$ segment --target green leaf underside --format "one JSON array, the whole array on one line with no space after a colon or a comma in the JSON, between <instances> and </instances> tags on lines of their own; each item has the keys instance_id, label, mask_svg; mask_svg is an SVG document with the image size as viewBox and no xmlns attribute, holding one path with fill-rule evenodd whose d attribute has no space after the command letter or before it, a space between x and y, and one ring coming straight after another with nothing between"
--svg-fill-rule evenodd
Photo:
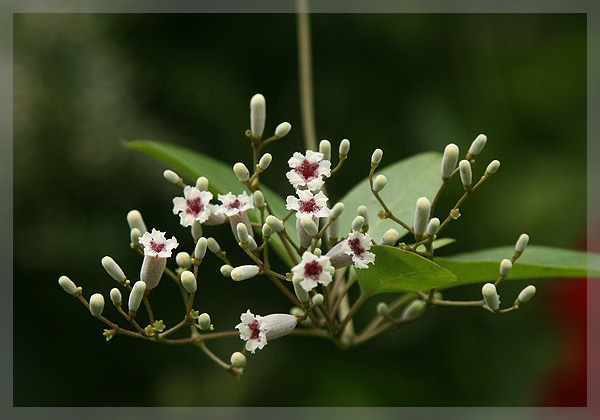
<instances>
[{"instance_id":1,"label":"green leaf underside","mask_svg":"<svg viewBox=\"0 0 600 420\"><path fill-rule=\"evenodd\" d=\"M523 254L515 263L511 272L504 281L521 279L571 277L577 278L586 277L600 277L600 254L595 254L572 250L540 246L529 246ZM499 264L503 258L511 259L514 252L514 247L506 246L486 249L457 255L446 258L436 258L435 261L441 266L453 272L457 277L457 282L451 285L451 287L469 284L495 281L499 276Z\"/></svg>"},{"instance_id":2,"label":"green leaf underside","mask_svg":"<svg viewBox=\"0 0 600 420\"><path fill-rule=\"evenodd\" d=\"M417 199L424 196L432 200L442 183L440 171L442 155L436 152L425 152L400 161L375 172L374 176L381 174L385 175L388 180L386 187L381 191L380 195L393 214L409 226L413 224ZM367 207L369 219L369 235L377 242L381 242L384 233L391 228L397 229L401 238L409 232L401 226L390 219L380 219L377 215L382 208L380 204L370 191L368 176L348 192L340 201L344 203L345 209L340 218L340 234L345 235L345 229L350 230L352 222L357 214L357 209L361 204Z\"/></svg>"},{"instance_id":3,"label":"green leaf underside","mask_svg":"<svg viewBox=\"0 0 600 420\"><path fill-rule=\"evenodd\" d=\"M125 143L127 148L138 151L155 158L168 166L182 177L186 178L194 185L198 177L205 176L209 181L209 190L214 194L216 199L217 194L225 194L230 192L238 194L247 189L238 179L234 173L231 166L212 158L187 148L176 145L161 142L140 140ZM283 218L287 212L284 201L281 197L261 183L261 188L267 201L277 217ZM293 264L279 236L274 233L270 244L286 263ZM297 236L295 224L295 218L290 218L286 223L286 230L293 239ZM252 222L259 222L257 211L249 211L249 217Z\"/></svg>"},{"instance_id":4,"label":"green leaf underside","mask_svg":"<svg viewBox=\"0 0 600 420\"><path fill-rule=\"evenodd\" d=\"M363 295L368 295L381 293L425 291L434 288L446 285L453 285L457 277L451 272L431 261L414 253L388 246L373 246L370 250L376 254L374 265L369 265L369 269L356 269L356 275Z\"/></svg>"}]
</instances>

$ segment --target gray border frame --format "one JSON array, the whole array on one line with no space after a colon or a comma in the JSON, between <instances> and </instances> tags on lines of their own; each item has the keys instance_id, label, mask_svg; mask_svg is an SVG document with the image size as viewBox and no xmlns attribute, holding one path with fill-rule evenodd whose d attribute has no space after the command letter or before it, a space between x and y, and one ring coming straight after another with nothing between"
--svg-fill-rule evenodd
<instances>
[{"instance_id":1,"label":"gray border frame","mask_svg":"<svg viewBox=\"0 0 600 420\"><path fill-rule=\"evenodd\" d=\"M600 317L595 297L600 294L600 282L588 281L588 407L578 408L460 408L170 408L13 408L12 306L13 252L12 247L13 229L12 185L13 177L12 110L13 78L12 71L13 13L168 13L287 13L294 12L294 0L172 0L168 2L147 0L13 0L4 2L0 9L0 124L2 130L0 137L0 193L11 200L2 200L0 207L0 233L2 238L11 238L0 243L2 279L5 285L0 312L5 324L11 324L11 334L2 347L1 412L9 419L92 419L147 419L168 417L172 419L196 419L200 416L223 418L241 418L286 415L288 420L320 417L349 419L370 417L384 419L402 417L424 419L445 419L449 418L472 419L594 419L600 417L600 358L594 357L600 349L600 332L595 323ZM392 0L312 0L310 12L317 13L432 13L586 13L588 20L588 147L587 151L588 173L588 250L600 252L592 246L600 241L591 233L600 230L596 216L600 205L600 189L593 184L600 176L600 143L597 139L600 129L600 120L597 116L600 105L600 12L584 0L561 1L555 0L543 1L450 1L428 0L399 2Z\"/></svg>"}]
</instances>

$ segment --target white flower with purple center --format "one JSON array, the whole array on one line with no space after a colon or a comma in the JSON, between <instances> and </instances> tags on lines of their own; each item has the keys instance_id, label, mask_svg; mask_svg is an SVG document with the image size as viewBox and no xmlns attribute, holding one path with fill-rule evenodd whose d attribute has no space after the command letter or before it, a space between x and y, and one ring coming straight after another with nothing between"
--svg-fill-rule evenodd
<instances>
[{"instance_id":1,"label":"white flower with purple center","mask_svg":"<svg viewBox=\"0 0 600 420\"><path fill-rule=\"evenodd\" d=\"M241 215L248 210L254 208L253 201L252 197L247 195L245 191L243 193L237 196L231 193L225 195L219 194L218 198L222 203L215 212L226 215L228 217L236 216L237 215Z\"/></svg>"},{"instance_id":2,"label":"white flower with purple center","mask_svg":"<svg viewBox=\"0 0 600 420\"><path fill-rule=\"evenodd\" d=\"M292 273L302 280L300 284L304 290L308 292L313 289L319 284L326 286L332 281L331 264L329 257L325 256L319 256L315 255L310 252L305 252L302 256L302 260L299 264L292 268Z\"/></svg>"},{"instance_id":3,"label":"white flower with purple center","mask_svg":"<svg viewBox=\"0 0 600 420\"><path fill-rule=\"evenodd\" d=\"M139 243L144 246L144 255L159 258L166 258L171 257L172 250L178 248L178 243L175 237L166 240L165 232L161 232L153 228L151 233L146 231L139 239Z\"/></svg>"},{"instance_id":4,"label":"white flower with purple center","mask_svg":"<svg viewBox=\"0 0 600 420\"><path fill-rule=\"evenodd\" d=\"M173 211L174 215L179 213L180 219L180 223L185 227L192 226L194 221L198 221L199 223L203 223L208 220L211 214L211 211L208 205L213 196L209 191L200 191L197 187L187 186L184 189L184 197L177 197L173 199L174 206Z\"/></svg>"},{"instance_id":5,"label":"white flower with purple center","mask_svg":"<svg viewBox=\"0 0 600 420\"><path fill-rule=\"evenodd\" d=\"M315 195L310 191L306 190L298 190L297 193L299 198L292 196L288 196L286 200L286 208L289 210L296 210L296 217L300 218L304 216L311 216L315 220L316 218L329 216L329 210L327 206L328 198L321 191Z\"/></svg>"},{"instance_id":6,"label":"white flower with purple center","mask_svg":"<svg viewBox=\"0 0 600 420\"><path fill-rule=\"evenodd\" d=\"M267 344L267 340L275 339L288 334L293 331L297 324L297 318L289 314L272 314L262 317L258 315L254 315L249 310L241 315L241 323L234 327L239 330L240 338L246 341L246 350L255 353L256 348L261 349Z\"/></svg>"},{"instance_id":7,"label":"white flower with purple center","mask_svg":"<svg viewBox=\"0 0 600 420\"><path fill-rule=\"evenodd\" d=\"M310 190L317 190L323 186L324 182L323 177L329 177L331 173L331 162L325 159L322 153L307 150L305 156L297 152L287 161L291 169L286 175L291 184L296 188L305 186Z\"/></svg>"},{"instance_id":8,"label":"white flower with purple center","mask_svg":"<svg viewBox=\"0 0 600 420\"><path fill-rule=\"evenodd\" d=\"M371 243L373 239L366 233L356 232L358 231L353 231L344 242L342 246L342 252L351 256L356 268L368 268L368 264L371 263L375 264L375 254L374 254L368 250L371 249Z\"/></svg>"}]
</instances>

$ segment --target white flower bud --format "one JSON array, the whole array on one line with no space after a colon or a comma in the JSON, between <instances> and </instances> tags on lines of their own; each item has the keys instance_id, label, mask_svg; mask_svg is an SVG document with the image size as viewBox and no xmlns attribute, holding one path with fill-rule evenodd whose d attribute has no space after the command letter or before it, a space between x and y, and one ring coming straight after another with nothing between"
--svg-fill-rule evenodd
<instances>
[{"instance_id":1,"label":"white flower bud","mask_svg":"<svg viewBox=\"0 0 600 420\"><path fill-rule=\"evenodd\" d=\"M518 297L518 301L521 303L525 303L530 300L533 296L535 294L536 290L535 286L531 285L529 285L521 291Z\"/></svg>"},{"instance_id":2,"label":"white flower bud","mask_svg":"<svg viewBox=\"0 0 600 420\"><path fill-rule=\"evenodd\" d=\"M142 234L146 232L147 232L147 228L142 217L141 213L137 210L131 210L127 215L127 221L131 230L135 228L139 229Z\"/></svg>"},{"instance_id":3,"label":"white flower bud","mask_svg":"<svg viewBox=\"0 0 600 420\"><path fill-rule=\"evenodd\" d=\"M248 248L250 251L254 251L258 248L257 244L254 239L253 237L249 237L248 242Z\"/></svg>"},{"instance_id":4,"label":"white flower bud","mask_svg":"<svg viewBox=\"0 0 600 420\"><path fill-rule=\"evenodd\" d=\"M259 273L259 267L255 265L245 265L234 268L231 272L231 278L235 281L242 281L251 278L255 276Z\"/></svg>"},{"instance_id":5,"label":"white flower bud","mask_svg":"<svg viewBox=\"0 0 600 420\"><path fill-rule=\"evenodd\" d=\"M141 231L137 228L133 228L130 232L130 236L131 244L134 246L140 246L139 241L139 239L142 235Z\"/></svg>"},{"instance_id":6,"label":"white flower bud","mask_svg":"<svg viewBox=\"0 0 600 420\"><path fill-rule=\"evenodd\" d=\"M387 245L391 246L395 245L398 240L399 240L400 236L397 230L392 228L392 229L387 230L384 234L382 240L382 245Z\"/></svg>"},{"instance_id":7,"label":"white flower bud","mask_svg":"<svg viewBox=\"0 0 600 420\"><path fill-rule=\"evenodd\" d=\"M208 244L208 240L204 237L201 237L196 244L194 252L194 258L198 260L202 260L204 258Z\"/></svg>"},{"instance_id":8,"label":"white flower bud","mask_svg":"<svg viewBox=\"0 0 600 420\"><path fill-rule=\"evenodd\" d=\"M496 289L495 285L491 283L486 283L482 289L482 293L484 300L488 307L494 311L498 311L500 303L499 296Z\"/></svg>"},{"instance_id":9,"label":"white flower bud","mask_svg":"<svg viewBox=\"0 0 600 420\"><path fill-rule=\"evenodd\" d=\"M360 231L361 230L363 226L365 221L363 217L361 216L356 216L353 221L352 224L352 230L356 231Z\"/></svg>"},{"instance_id":10,"label":"white flower bud","mask_svg":"<svg viewBox=\"0 0 600 420\"><path fill-rule=\"evenodd\" d=\"M245 245L248 243L249 239L248 229L244 223L238 223L236 227L239 241L240 242Z\"/></svg>"},{"instance_id":11,"label":"white flower bud","mask_svg":"<svg viewBox=\"0 0 600 420\"><path fill-rule=\"evenodd\" d=\"M417 200L414 221L414 231L416 236L422 236L426 231L427 225L428 225L431 206L429 199L422 197Z\"/></svg>"},{"instance_id":12,"label":"white flower bud","mask_svg":"<svg viewBox=\"0 0 600 420\"><path fill-rule=\"evenodd\" d=\"M469 188L472 184L472 171L470 162L467 160L462 160L459 162L460 174L461 180L465 188Z\"/></svg>"},{"instance_id":13,"label":"white flower bud","mask_svg":"<svg viewBox=\"0 0 600 420\"><path fill-rule=\"evenodd\" d=\"M236 175L241 182L245 182L248 181L249 177L249 171L245 164L241 162L237 162L233 167L233 170Z\"/></svg>"},{"instance_id":14,"label":"white flower bud","mask_svg":"<svg viewBox=\"0 0 600 420\"><path fill-rule=\"evenodd\" d=\"M99 317L102 313L105 305L105 301L103 295L98 293L91 295L89 302L89 309L92 315L96 317Z\"/></svg>"},{"instance_id":15,"label":"white flower bud","mask_svg":"<svg viewBox=\"0 0 600 420\"><path fill-rule=\"evenodd\" d=\"M258 165L261 171L263 171L267 169L271 163L272 159L272 155L268 153L265 153L260 159Z\"/></svg>"},{"instance_id":16,"label":"white flower bud","mask_svg":"<svg viewBox=\"0 0 600 420\"><path fill-rule=\"evenodd\" d=\"M520 254L524 252L528 245L529 240L529 236L526 234L522 234L519 238L517 242L515 247L515 251Z\"/></svg>"},{"instance_id":17,"label":"white flower bud","mask_svg":"<svg viewBox=\"0 0 600 420\"><path fill-rule=\"evenodd\" d=\"M217 241L212 237L209 237L207 240L207 245L210 251L214 253L215 254L219 254L217 253L221 252L221 248Z\"/></svg>"},{"instance_id":18,"label":"white flower bud","mask_svg":"<svg viewBox=\"0 0 600 420\"><path fill-rule=\"evenodd\" d=\"M288 334L293 331L297 324L297 320L295 316L287 314L270 314L262 318L261 328L265 333L267 340L272 340Z\"/></svg>"},{"instance_id":19,"label":"white flower bud","mask_svg":"<svg viewBox=\"0 0 600 420\"><path fill-rule=\"evenodd\" d=\"M285 136L290 132L291 128L292 128L290 123L286 122L282 122L276 127L275 132L275 136L279 138L281 138Z\"/></svg>"},{"instance_id":20,"label":"white flower bud","mask_svg":"<svg viewBox=\"0 0 600 420\"><path fill-rule=\"evenodd\" d=\"M319 144L319 153L322 153L324 157L322 158L325 160L331 160L331 143L327 140L323 139Z\"/></svg>"},{"instance_id":21,"label":"white flower bud","mask_svg":"<svg viewBox=\"0 0 600 420\"><path fill-rule=\"evenodd\" d=\"M211 322L211 318L209 314L207 313L203 313L199 316L198 321L198 323L200 327L201 330L206 331L210 329Z\"/></svg>"},{"instance_id":22,"label":"white flower bud","mask_svg":"<svg viewBox=\"0 0 600 420\"><path fill-rule=\"evenodd\" d=\"M263 136L264 129L266 117L266 102L264 96L261 94L255 94L251 99L250 105L250 109L251 131L254 138L259 139Z\"/></svg>"},{"instance_id":23,"label":"white flower bud","mask_svg":"<svg viewBox=\"0 0 600 420\"><path fill-rule=\"evenodd\" d=\"M327 230L327 234L328 234L330 240L336 240L339 234L339 219L335 219L331 218L332 220Z\"/></svg>"},{"instance_id":24,"label":"white flower bud","mask_svg":"<svg viewBox=\"0 0 600 420\"><path fill-rule=\"evenodd\" d=\"M317 224L313 221L312 217L308 216L309 217L302 217L300 221L302 227L311 237L315 237L318 233L318 229Z\"/></svg>"},{"instance_id":25,"label":"white flower bud","mask_svg":"<svg viewBox=\"0 0 600 420\"><path fill-rule=\"evenodd\" d=\"M295 306L290 309L290 314L297 317L301 317L303 316L305 312L302 308Z\"/></svg>"},{"instance_id":26,"label":"white flower bud","mask_svg":"<svg viewBox=\"0 0 600 420\"><path fill-rule=\"evenodd\" d=\"M112 288L110 292L110 298L112 302L115 306L121 306L122 302L122 297L121 292L116 288Z\"/></svg>"},{"instance_id":27,"label":"white flower bud","mask_svg":"<svg viewBox=\"0 0 600 420\"><path fill-rule=\"evenodd\" d=\"M380 149L375 149L375 150L372 155L371 160L371 164L375 166L379 165L382 159L383 155L383 151Z\"/></svg>"},{"instance_id":28,"label":"white flower bud","mask_svg":"<svg viewBox=\"0 0 600 420\"><path fill-rule=\"evenodd\" d=\"M500 166L500 162L497 160L493 160L488 166L486 170L486 175L492 175L496 173Z\"/></svg>"},{"instance_id":29,"label":"white flower bud","mask_svg":"<svg viewBox=\"0 0 600 420\"><path fill-rule=\"evenodd\" d=\"M146 284L142 281L137 281L134 285L130 293L129 297L128 306L129 312L136 313L142 301L146 288Z\"/></svg>"},{"instance_id":30,"label":"white flower bud","mask_svg":"<svg viewBox=\"0 0 600 420\"><path fill-rule=\"evenodd\" d=\"M164 178L168 181L174 184L178 184L181 180L181 178L178 174L171 170L165 170L163 173Z\"/></svg>"},{"instance_id":31,"label":"white flower bud","mask_svg":"<svg viewBox=\"0 0 600 420\"><path fill-rule=\"evenodd\" d=\"M262 236L269 238L274 232L273 228L269 225L265 223L262 227Z\"/></svg>"},{"instance_id":32,"label":"white flower bud","mask_svg":"<svg viewBox=\"0 0 600 420\"><path fill-rule=\"evenodd\" d=\"M511 261L507 259L503 259L500 264L500 272L501 276L505 277L508 276L512 269L512 263Z\"/></svg>"},{"instance_id":33,"label":"white flower bud","mask_svg":"<svg viewBox=\"0 0 600 420\"><path fill-rule=\"evenodd\" d=\"M246 363L246 357L240 352L234 352L231 356L231 360L230 358L231 363L234 367L241 368L245 367Z\"/></svg>"},{"instance_id":34,"label":"white flower bud","mask_svg":"<svg viewBox=\"0 0 600 420\"><path fill-rule=\"evenodd\" d=\"M198 178L196 182L196 188L197 188L201 191L206 191L208 190L209 182L207 178L202 176Z\"/></svg>"},{"instance_id":35,"label":"white flower bud","mask_svg":"<svg viewBox=\"0 0 600 420\"><path fill-rule=\"evenodd\" d=\"M69 294L74 295L78 293L77 286L66 276L61 276L58 281L59 285Z\"/></svg>"},{"instance_id":36,"label":"white flower bud","mask_svg":"<svg viewBox=\"0 0 600 420\"><path fill-rule=\"evenodd\" d=\"M455 169L458 161L459 151L459 147L452 143L447 145L444 151L441 168L441 174L443 179L448 180Z\"/></svg>"},{"instance_id":37,"label":"white flower bud","mask_svg":"<svg viewBox=\"0 0 600 420\"><path fill-rule=\"evenodd\" d=\"M191 294L196 292L197 288L197 281L194 275L191 271L185 271L181 273L181 283L187 292Z\"/></svg>"},{"instance_id":38,"label":"white flower bud","mask_svg":"<svg viewBox=\"0 0 600 420\"><path fill-rule=\"evenodd\" d=\"M322 294L318 293L313 296L312 301L313 305L318 306L322 305L324 302L324 297Z\"/></svg>"},{"instance_id":39,"label":"white flower bud","mask_svg":"<svg viewBox=\"0 0 600 420\"><path fill-rule=\"evenodd\" d=\"M375 192L379 192L386 186L387 182L387 177L383 175L377 175L373 182L373 189Z\"/></svg>"},{"instance_id":40,"label":"white flower bud","mask_svg":"<svg viewBox=\"0 0 600 420\"><path fill-rule=\"evenodd\" d=\"M127 279L124 273L117 263L109 256L104 256L101 261L102 265L108 274L115 280L120 283L124 282Z\"/></svg>"},{"instance_id":41,"label":"white flower bud","mask_svg":"<svg viewBox=\"0 0 600 420\"><path fill-rule=\"evenodd\" d=\"M437 218L432 218L429 222L428 226L427 227L427 235L430 237L434 237L437 233L438 230L440 226L440 220Z\"/></svg>"},{"instance_id":42,"label":"white flower bud","mask_svg":"<svg viewBox=\"0 0 600 420\"><path fill-rule=\"evenodd\" d=\"M388 305L384 302L379 302L377 305L376 310L378 314L384 317L387 317L389 314L389 309Z\"/></svg>"},{"instance_id":43,"label":"white flower bud","mask_svg":"<svg viewBox=\"0 0 600 420\"><path fill-rule=\"evenodd\" d=\"M359 216L363 217L364 221L364 226L368 227L369 223L368 210L366 206L365 205L361 205L357 208L357 212Z\"/></svg>"},{"instance_id":44,"label":"white flower bud","mask_svg":"<svg viewBox=\"0 0 600 420\"><path fill-rule=\"evenodd\" d=\"M426 306L426 302L420 299L416 299L409 303L403 311L401 315L401 319L407 319L415 316L419 314L424 310Z\"/></svg>"},{"instance_id":45,"label":"white flower bud","mask_svg":"<svg viewBox=\"0 0 600 420\"><path fill-rule=\"evenodd\" d=\"M253 195L254 202L257 208L260 209L264 207L265 203L264 194L259 190L258 190L254 192Z\"/></svg>"},{"instance_id":46,"label":"white flower bud","mask_svg":"<svg viewBox=\"0 0 600 420\"><path fill-rule=\"evenodd\" d=\"M320 238L317 244L318 247L313 251L313 254L319 257L322 255L322 251L320 247L321 245L321 240Z\"/></svg>"},{"instance_id":47,"label":"white flower bud","mask_svg":"<svg viewBox=\"0 0 600 420\"><path fill-rule=\"evenodd\" d=\"M339 149L339 155L344 157L348 155L350 148L350 141L347 139L343 139L340 144Z\"/></svg>"},{"instance_id":48,"label":"white flower bud","mask_svg":"<svg viewBox=\"0 0 600 420\"><path fill-rule=\"evenodd\" d=\"M338 203L336 203L330 211L330 217L334 219L338 219L341 215L344 209L344 204L340 202Z\"/></svg>"},{"instance_id":49,"label":"white flower bud","mask_svg":"<svg viewBox=\"0 0 600 420\"><path fill-rule=\"evenodd\" d=\"M473 157L478 155L483 149L487 141L487 137L485 135L481 134L477 136L477 137L472 143L467 153Z\"/></svg>"},{"instance_id":50,"label":"white flower bud","mask_svg":"<svg viewBox=\"0 0 600 420\"><path fill-rule=\"evenodd\" d=\"M191 233L194 240L195 241L196 241L202 236L203 232L202 224L195 220L192 224L191 229Z\"/></svg>"},{"instance_id":51,"label":"white flower bud","mask_svg":"<svg viewBox=\"0 0 600 420\"><path fill-rule=\"evenodd\" d=\"M233 269L234 268L230 265L226 264L220 267L220 271L223 276L227 277L231 277L231 273Z\"/></svg>"},{"instance_id":52,"label":"white flower bud","mask_svg":"<svg viewBox=\"0 0 600 420\"><path fill-rule=\"evenodd\" d=\"M308 292L304 289L300 283L301 283L302 279L294 275L292 281L295 293L298 298L298 300L302 303L308 302L309 298L309 296Z\"/></svg>"},{"instance_id":53,"label":"white flower bud","mask_svg":"<svg viewBox=\"0 0 600 420\"><path fill-rule=\"evenodd\" d=\"M188 269L191 267L192 263L189 253L185 252L179 252L176 256L176 262L178 266L184 269Z\"/></svg>"},{"instance_id":54,"label":"white flower bud","mask_svg":"<svg viewBox=\"0 0 600 420\"><path fill-rule=\"evenodd\" d=\"M280 232L284 229L284 225L283 222L276 217L272 215L268 215L266 219L266 223L276 232Z\"/></svg>"}]
</instances>

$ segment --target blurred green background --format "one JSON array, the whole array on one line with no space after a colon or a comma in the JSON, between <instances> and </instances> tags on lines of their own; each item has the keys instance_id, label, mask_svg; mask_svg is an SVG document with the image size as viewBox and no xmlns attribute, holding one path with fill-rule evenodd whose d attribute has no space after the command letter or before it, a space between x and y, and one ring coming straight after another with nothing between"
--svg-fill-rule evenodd
<instances>
[{"instance_id":1,"label":"blurred green background","mask_svg":"<svg viewBox=\"0 0 600 420\"><path fill-rule=\"evenodd\" d=\"M148 157L122 149L122 140L155 139L189 147L231 164L252 159L244 132L249 127L249 97L260 91L267 99L267 133L286 120L294 127L288 136L268 149L275 157L264 182L284 196L293 193L285 178L286 162L294 151L303 150L298 94L295 16L284 14L16 14L14 20L14 406L505 406L554 405L556 401L548 398L554 375L585 347L572 348L578 325L570 325L561 302L569 290L566 280L539 281L537 296L519 311L500 317L475 309L436 308L428 317L362 347L341 352L328 342L296 336L278 340L249 358L247 370L239 382L206 358L196 347L158 345L120 336L107 343L102 335L103 327L80 303L66 295L56 282L64 273L84 288L85 297L100 291L107 297L114 283L99 264L102 257L110 254L133 279L139 271L140 258L130 250L125 215L132 208L140 209L148 225L178 237L181 251L192 247L191 237L172 213L172 198L181 192L162 178L163 166ZM327 182L332 203L368 174L370 153L378 146L385 151L382 167L419 152L442 149L452 141L464 151L480 132L489 138L478 168L495 158L503 162L499 173L461 209L463 216L445 232L460 241L440 251L441 255L497 245L511 245L523 231L530 234L532 244L575 248L584 241L586 208L586 15L545 14L342 14L312 15L315 109L318 138L328 138L336 148L342 138L350 139L353 147L341 173ZM205 260L196 308L210 313L217 330L232 329L246 308L261 314L289 311L288 301L269 283L260 279L235 284L218 275L218 261L210 256ZM178 290L165 279L150 297L157 313L170 326L184 314ZM236 338L211 343L214 351L226 360L242 343ZM477 285L445 292L447 298L478 299L481 289ZM513 300L526 282L506 282L500 291L505 303ZM227 250L235 247L227 226L210 229ZM460 188L450 189L438 209L447 209L457 198ZM116 312L107 304L106 314L117 321ZM364 312L373 311L378 299L374 297Z\"/></svg>"}]
</instances>

